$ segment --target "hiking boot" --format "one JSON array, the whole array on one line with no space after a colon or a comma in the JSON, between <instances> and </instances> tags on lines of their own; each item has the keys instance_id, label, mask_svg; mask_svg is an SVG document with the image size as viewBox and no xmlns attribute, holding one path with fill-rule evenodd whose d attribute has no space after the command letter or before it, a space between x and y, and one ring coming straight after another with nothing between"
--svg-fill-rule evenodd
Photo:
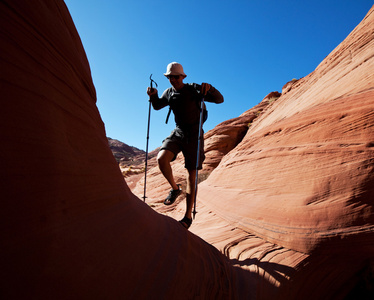
<instances>
[{"instance_id":1,"label":"hiking boot","mask_svg":"<svg viewBox=\"0 0 374 300\"><path fill-rule=\"evenodd\" d=\"M190 227L192 223L192 219L189 219L189 218L185 216L182 220L179 221L180 224L187 229L189 229L189 227Z\"/></svg>"},{"instance_id":2,"label":"hiking boot","mask_svg":"<svg viewBox=\"0 0 374 300\"><path fill-rule=\"evenodd\" d=\"M178 196L182 193L182 189L181 189L179 184L178 183L178 188L179 189L175 190L172 189L169 193L168 197L165 199L164 204L166 205L170 205L174 203Z\"/></svg>"}]
</instances>

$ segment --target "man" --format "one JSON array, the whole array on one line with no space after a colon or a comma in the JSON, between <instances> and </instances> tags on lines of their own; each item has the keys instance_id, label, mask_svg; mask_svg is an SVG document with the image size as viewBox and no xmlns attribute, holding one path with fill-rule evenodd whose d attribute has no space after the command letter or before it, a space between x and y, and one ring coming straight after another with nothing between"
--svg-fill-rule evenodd
<instances>
[{"instance_id":1,"label":"man","mask_svg":"<svg viewBox=\"0 0 374 300\"><path fill-rule=\"evenodd\" d=\"M196 84L184 84L183 81L187 76L184 72L181 64L173 62L167 66L167 70L164 75L168 78L172 86L164 91L160 98L157 89L148 87L147 92L153 107L156 111L170 105L169 115L171 110L173 111L176 124L176 128L172 131L171 135L164 140L157 158L158 164L162 173L171 186L172 189L164 202L165 206L173 204L182 191L179 185L176 184L170 163L175 160L179 152L183 153L185 160L185 167L188 172L186 198L186 212L184 218L179 221L187 230L192 225L192 213L195 197L196 164L199 130L201 100L203 96L205 101L217 103L221 103L224 101L221 93L208 83ZM201 132L200 153L198 168L200 170L205 157L204 153L203 132Z\"/></svg>"}]
</instances>

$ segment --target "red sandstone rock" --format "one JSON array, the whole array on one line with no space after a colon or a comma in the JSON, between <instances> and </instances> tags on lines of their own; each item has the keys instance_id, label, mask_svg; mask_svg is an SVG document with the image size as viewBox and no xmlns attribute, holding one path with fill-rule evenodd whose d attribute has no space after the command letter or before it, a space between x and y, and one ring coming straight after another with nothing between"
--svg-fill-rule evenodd
<instances>
[{"instance_id":1,"label":"red sandstone rock","mask_svg":"<svg viewBox=\"0 0 374 300\"><path fill-rule=\"evenodd\" d=\"M191 230L239 262L244 269L253 270L253 265L242 263L255 257L251 252L259 249L251 244L252 239L245 231L279 246L273 253L278 264L296 268L297 272L292 275L285 273L285 277L290 276L295 284L290 286L283 283L283 288L278 296L287 299L343 298L357 283L362 275L372 272L374 249L374 214L373 209L374 189L374 146L374 13L372 8L365 18L339 46L309 75L301 79L292 81L284 86L281 97L273 104L264 107L258 119L254 120L242 141L224 154L219 150L225 147L225 138L219 143L214 141L221 139L220 131L225 132L229 141L231 121L225 122L206 134L206 151L218 156L219 165L199 187L197 224L192 225ZM177 218L183 214L184 206L183 201L172 211L156 206L157 210ZM287 249L292 249L287 264L279 255ZM225 252L232 240L237 252ZM176 162L174 166L179 177L182 162ZM279 284L265 271L264 276L275 285ZM248 111L234 121L238 122L252 113ZM155 181L162 183L162 175L155 173ZM208 157L208 163L213 168L217 162ZM267 257L272 250L264 250L263 257ZM161 197L161 191L157 190L152 196ZM301 253L307 253L309 258L302 257ZM368 275L369 281L374 279Z\"/></svg>"},{"instance_id":2,"label":"red sandstone rock","mask_svg":"<svg viewBox=\"0 0 374 300\"><path fill-rule=\"evenodd\" d=\"M232 222L239 220L242 227L272 242L298 251L309 252L322 243L337 236L346 238L359 235L365 236L374 230L373 196L374 191L369 182L373 182L373 166L374 148L370 146L374 138L374 38L374 15L372 9L364 20L317 68L314 72L293 84L291 89L281 96L252 126L240 145L223 158L222 162L201 187L200 193L204 203L213 207L215 212L221 211L222 215ZM368 247L373 247L374 236L372 240L361 242ZM222 196L229 201L216 201ZM236 179L227 182L227 177Z\"/></svg>"},{"instance_id":3,"label":"red sandstone rock","mask_svg":"<svg viewBox=\"0 0 374 300\"><path fill-rule=\"evenodd\" d=\"M157 213L132 194L126 184L108 145L103 122L95 105L96 97L88 62L80 40L67 9L63 1L21 1L14 0L0 2L1 73L2 77L1 85L0 136L2 144L1 155L1 219L0 291L2 299L148 299L156 297L165 299L202 298L233 298L249 289L235 284L236 271L225 256L196 236L187 231L175 220Z\"/></svg>"},{"instance_id":4,"label":"red sandstone rock","mask_svg":"<svg viewBox=\"0 0 374 300\"><path fill-rule=\"evenodd\" d=\"M309 254L309 258L298 265L296 273L292 275L292 285L287 287L283 295L285 299L343 299L364 275L368 277L363 281L372 282L373 263L374 251L374 142L374 12L373 7L366 17L338 47L309 75L285 87L280 98L255 121L240 144L223 158L220 164L199 187L200 200L208 209L239 228L280 246ZM238 245L239 251L245 252L247 247ZM204 233L196 229L197 233L204 238Z\"/></svg>"},{"instance_id":5,"label":"red sandstone rock","mask_svg":"<svg viewBox=\"0 0 374 300\"><path fill-rule=\"evenodd\" d=\"M197 216L189 232L174 220L182 216L185 204L181 201L171 208L161 205L168 187L155 165L149 172L149 197L146 204L131 193L108 146L105 129L95 105L96 97L85 52L63 1L13 1L0 2L2 92L0 116L2 204L1 214L1 295L5 298L68 299L105 298L222 299L341 299L349 293L363 274L370 274L374 251L373 224L374 79L373 40L374 24L373 9L354 31L309 75L295 82L273 103L266 96L258 107L220 125L206 135L207 162L204 167L210 177L199 185ZM180 182L186 176L181 157L173 167Z\"/></svg>"}]
</instances>

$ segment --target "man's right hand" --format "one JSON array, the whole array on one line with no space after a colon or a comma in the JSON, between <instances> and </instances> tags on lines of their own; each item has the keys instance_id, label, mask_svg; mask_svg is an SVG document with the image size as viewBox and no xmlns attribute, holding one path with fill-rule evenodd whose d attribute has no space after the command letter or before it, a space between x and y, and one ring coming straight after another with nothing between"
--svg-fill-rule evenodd
<instances>
[{"instance_id":1,"label":"man's right hand","mask_svg":"<svg viewBox=\"0 0 374 300\"><path fill-rule=\"evenodd\" d=\"M157 94L157 92L158 92L156 88L154 88L148 87L147 90L147 94L150 96Z\"/></svg>"},{"instance_id":2,"label":"man's right hand","mask_svg":"<svg viewBox=\"0 0 374 300\"><path fill-rule=\"evenodd\" d=\"M211 86L210 84L206 83L202 83L201 86L201 94L204 96L206 96L207 92L210 90Z\"/></svg>"}]
</instances>

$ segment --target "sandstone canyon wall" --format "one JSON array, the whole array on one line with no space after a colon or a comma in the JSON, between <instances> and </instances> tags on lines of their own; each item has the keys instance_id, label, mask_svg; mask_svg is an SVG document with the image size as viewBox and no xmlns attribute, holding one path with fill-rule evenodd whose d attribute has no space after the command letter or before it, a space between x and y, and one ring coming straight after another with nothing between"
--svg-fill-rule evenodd
<instances>
[{"instance_id":1,"label":"sandstone canyon wall","mask_svg":"<svg viewBox=\"0 0 374 300\"><path fill-rule=\"evenodd\" d=\"M286 299L319 299L323 294L326 299L339 299L358 283L362 274L373 273L374 231L374 13L372 8L365 18L338 47L322 61L315 71L303 78L291 81L284 86L280 97L270 103L269 97L278 95L271 94L258 105L237 118L224 122L205 135L207 159L202 172L210 174L207 180L199 184L198 210L210 216L198 215L198 224L194 223L191 230L211 243L242 266L254 272L258 272L253 265L242 263L247 260L256 259L256 249L250 241L253 234L278 247L280 252L294 250L287 255L294 258L285 263L283 253L270 258L280 266L287 265L298 271L291 276L293 293L286 293ZM149 172L154 176L151 180L150 201L158 211L176 218L183 214L184 206L183 200L173 211L159 203L169 187L156 167ZM179 158L172 168L181 184L185 175L183 168L183 159ZM281 283L265 271L265 276L276 285ZM141 180L133 191L139 194L142 186ZM269 246L262 257L275 250ZM216 224L212 226L206 225L212 220ZM308 258L302 257L301 253L307 254ZM369 281L374 281L372 274Z\"/></svg>"},{"instance_id":2,"label":"sandstone canyon wall","mask_svg":"<svg viewBox=\"0 0 374 300\"><path fill-rule=\"evenodd\" d=\"M236 271L219 251L185 229L177 222L169 217L160 215L133 195L127 186L109 147L103 123L95 104L96 97L89 66L81 41L63 1L27 1L0 1L1 60L1 85L0 136L2 144L1 151L1 219L0 298L5 299L147 299L154 297L168 299L190 299L197 295L204 299L211 298L235 298L247 288L236 289L234 278Z\"/></svg>"},{"instance_id":3,"label":"sandstone canyon wall","mask_svg":"<svg viewBox=\"0 0 374 300\"><path fill-rule=\"evenodd\" d=\"M373 207L374 187L373 183L374 131L374 113L373 109L374 91L374 59L373 22L374 18L372 10L358 27L309 75L293 83L291 87L286 87L281 96L251 127L240 145L227 155L208 180L201 187L201 194L207 195L203 203L211 205L232 221L240 219L240 224L251 231L271 241L286 247L305 252L309 252L323 242L337 236L347 238L352 235L362 234L363 243L371 249L372 245L365 240L373 233L374 218ZM215 201L213 194L224 195L229 201ZM233 182L227 182L226 177L235 178Z\"/></svg>"},{"instance_id":4,"label":"sandstone canyon wall","mask_svg":"<svg viewBox=\"0 0 374 300\"><path fill-rule=\"evenodd\" d=\"M104 126L95 104L96 97L88 62L78 34L63 1L15 0L0 2L1 74L2 107L0 114L2 200L0 236L2 248L0 261L1 271L0 293L3 299L66 299L107 298L114 299L341 299L353 299L352 292L371 276L374 264L373 164L374 144L374 38L374 10L370 10L367 16L339 46L309 76L285 85L281 96L272 103L267 97L257 106L237 118L225 122L206 134L206 161L203 172L208 178L199 185L198 214L189 232L174 220L182 213L185 205L182 200L172 207L163 207L161 203L168 188L156 167L149 170L149 186L147 204L130 191L109 148ZM180 157L173 167L181 183L185 172ZM141 179L132 191L137 195L142 188Z\"/></svg>"}]
</instances>

